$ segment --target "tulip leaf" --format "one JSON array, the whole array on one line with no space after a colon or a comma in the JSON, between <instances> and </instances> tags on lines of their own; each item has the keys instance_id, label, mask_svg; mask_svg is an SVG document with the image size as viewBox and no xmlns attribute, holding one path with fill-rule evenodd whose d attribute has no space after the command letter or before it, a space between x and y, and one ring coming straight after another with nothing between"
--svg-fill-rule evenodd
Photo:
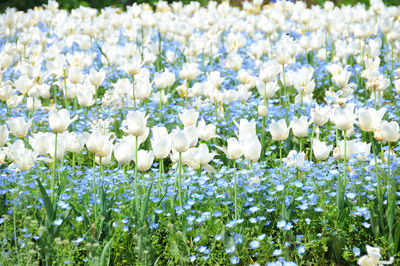
<instances>
[{"instance_id":1,"label":"tulip leaf","mask_svg":"<svg viewBox=\"0 0 400 266\"><path fill-rule=\"evenodd\" d=\"M140 221L144 221L145 217L145 216L147 213L149 199L153 183L151 183L147 191L144 199L143 204L141 207L140 214Z\"/></svg>"},{"instance_id":2,"label":"tulip leaf","mask_svg":"<svg viewBox=\"0 0 400 266\"><path fill-rule=\"evenodd\" d=\"M53 205L53 204L45 189L38 178L36 180L38 184L39 188L43 201L46 212L47 222L51 222L50 223L54 220L55 216Z\"/></svg>"}]
</instances>

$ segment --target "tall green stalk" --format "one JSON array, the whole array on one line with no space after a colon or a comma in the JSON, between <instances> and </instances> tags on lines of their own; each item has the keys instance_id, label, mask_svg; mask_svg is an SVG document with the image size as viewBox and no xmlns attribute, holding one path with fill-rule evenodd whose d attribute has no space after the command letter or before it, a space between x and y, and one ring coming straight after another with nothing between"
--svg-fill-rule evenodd
<instances>
[{"instance_id":1,"label":"tall green stalk","mask_svg":"<svg viewBox=\"0 0 400 266\"><path fill-rule=\"evenodd\" d=\"M183 206L182 199L182 187L181 183L182 179L182 156L180 151L179 153L179 162L178 166L179 170L177 171L179 171L178 186L178 194L180 205L181 208Z\"/></svg>"},{"instance_id":2,"label":"tall green stalk","mask_svg":"<svg viewBox=\"0 0 400 266\"><path fill-rule=\"evenodd\" d=\"M52 175L51 186L52 200L54 203L55 197L54 189L55 185L55 179L56 167L57 145L58 134L56 131L55 136L55 145L53 161L53 168Z\"/></svg>"}]
</instances>

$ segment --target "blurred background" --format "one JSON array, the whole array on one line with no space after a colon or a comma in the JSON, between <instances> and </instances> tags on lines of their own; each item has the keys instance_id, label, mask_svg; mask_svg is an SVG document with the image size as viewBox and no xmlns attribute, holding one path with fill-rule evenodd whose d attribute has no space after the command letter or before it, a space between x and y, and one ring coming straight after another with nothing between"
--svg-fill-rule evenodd
<instances>
[{"instance_id":1,"label":"blurred background","mask_svg":"<svg viewBox=\"0 0 400 266\"><path fill-rule=\"evenodd\" d=\"M60 4L60 8L66 9L68 10L79 7L80 5L100 9L104 7L110 6L119 7L123 8L128 5L132 5L134 2L139 3L143 3L145 2L153 6L158 0L140 0L136 1L132 0L56 0ZM4 12L7 7L14 7L20 10L25 10L31 9L36 6L40 6L48 2L45 0L0 0L0 12ZM369 0L330 0L337 5L354 5L358 3L362 3L369 7ZM323 4L327 0L302 0L310 6L314 4ZM400 4L400 0L382 0L387 5L396 5ZM240 6L242 1L240 0L231 0L231 5ZM198 0L202 5L206 5L208 2L208 0ZM192 0L180 0L185 4L189 3ZM264 0L264 3L274 2L276 0ZM168 0L169 3L174 1Z\"/></svg>"}]
</instances>

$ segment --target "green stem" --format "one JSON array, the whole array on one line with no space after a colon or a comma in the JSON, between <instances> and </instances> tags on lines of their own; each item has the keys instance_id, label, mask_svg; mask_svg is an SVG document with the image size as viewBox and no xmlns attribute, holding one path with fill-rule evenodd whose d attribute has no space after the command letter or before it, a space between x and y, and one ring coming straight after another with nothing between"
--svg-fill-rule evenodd
<instances>
[{"instance_id":1,"label":"green stem","mask_svg":"<svg viewBox=\"0 0 400 266\"><path fill-rule=\"evenodd\" d=\"M287 91L285 77L285 69L283 64L282 67L282 73L283 85L282 83L284 90L284 97L287 96ZM285 109L285 117L287 125L289 123L288 108L288 104L286 100L285 99L281 99L284 101Z\"/></svg>"},{"instance_id":2,"label":"green stem","mask_svg":"<svg viewBox=\"0 0 400 266\"><path fill-rule=\"evenodd\" d=\"M94 198L94 209L95 223L97 222L97 196L96 181L95 170L96 164L95 160L96 156L97 155L93 154L93 175L92 182Z\"/></svg>"},{"instance_id":3,"label":"green stem","mask_svg":"<svg viewBox=\"0 0 400 266\"><path fill-rule=\"evenodd\" d=\"M132 77L132 82L133 86L132 93L134 105L134 109L136 110L137 109L136 107L136 103L135 88L135 78L133 74Z\"/></svg>"},{"instance_id":4,"label":"green stem","mask_svg":"<svg viewBox=\"0 0 400 266\"><path fill-rule=\"evenodd\" d=\"M236 161L234 161L233 169L234 173L234 196L235 212L235 220L237 220L239 218L238 213L238 208L237 197L238 199L237 194L238 194L237 191L237 185L236 168Z\"/></svg>"},{"instance_id":5,"label":"green stem","mask_svg":"<svg viewBox=\"0 0 400 266\"><path fill-rule=\"evenodd\" d=\"M313 149L313 142L314 136L316 125L314 124L313 126L311 138L311 143L309 157L310 159L308 160L312 161Z\"/></svg>"},{"instance_id":6,"label":"green stem","mask_svg":"<svg viewBox=\"0 0 400 266\"><path fill-rule=\"evenodd\" d=\"M163 167L163 161L165 160L161 159L159 161L159 194L161 194L162 190L162 183Z\"/></svg>"},{"instance_id":7,"label":"green stem","mask_svg":"<svg viewBox=\"0 0 400 266\"><path fill-rule=\"evenodd\" d=\"M15 247L18 263L20 265L21 265L19 256L18 247L18 241L16 227L15 210L16 206L14 206L13 213L13 225L14 233Z\"/></svg>"},{"instance_id":8,"label":"green stem","mask_svg":"<svg viewBox=\"0 0 400 266\"><path fill-rule=\"evenodd\" d=\"M54 188L55 186L55 178L56 168L56 164L57 158L56 160L57 152L57 144L58 134L56 131L55 136L55 145L53 161L53 168L52 175L51 186L52 200L54 204L55 198Z\"/></svg>"},{"instance_id":9,"label":"green stem","mask_svg":"<svg viewBox=\"0 0 400 266\"><path fill-rule=\"evenodd\" d=\"M179 195L178 193L180 205L181 208L183 206L182 201L182 190L181 186L182 176L182 163L181 152L179 152L179 163L178 168L179 166L179 172L178 187L178 191Z\"/></svg>"}]
</instances>

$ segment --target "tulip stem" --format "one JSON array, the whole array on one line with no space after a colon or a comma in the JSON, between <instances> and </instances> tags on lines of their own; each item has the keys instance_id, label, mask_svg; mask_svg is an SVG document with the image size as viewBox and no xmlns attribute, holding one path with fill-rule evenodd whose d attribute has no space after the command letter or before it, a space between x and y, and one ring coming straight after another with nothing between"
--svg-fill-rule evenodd
<instances>
[{"instance_id":1,"label":"tulip stem","mask_svg":"<svg viewBox=\"0 0 400 266\"><path fill-rule=\"evenodd\" d=\"M346 132L347 132L345 129L344 134L344 177L346 180L347 172L347 168L346 170L347 166L347 141Z\"/></svg>"},{"instance_id":2,"label":"tulip stem","mask_svg":"<svg viewBox=\"0 0 400 266\"><path fill-rule=\"evenodd\" d=\"M265 135L265 123L266 117L264 116L262 116L262 120L261 137L261 142L262 146L261 159L262 160L264 159L265 151L265 140L266 142Z\"/></svg>"},{"instance_id":3,"label":"tulip stem","mask_svg":"<svg viewBox=\"0 0 400 266\"><path fill-rule=\"evenodd\" d=\"M163 173L164 169L163 171L164 166L163 159L160 159L159 166L159 192L161 195L162 187L162 177Z\"/></svg>"},{"instance_id":4,"label":"tulip stem","mask_svg":"<svg viewBox=\"0 0 400 266\"><path fill-rule=\"evenodd\" d=\"M238 218L238 210L237 197L238 199L237 194L237 185L236 168L236 162L235 160L233 165L234 177L234 196L235 212L235 220L239 219Z\"/></svg>"},{"instance_id":5,"label":"tulip stem","mask_svg":"<svg viewBox=\"0 0 400 266\"><path fill-rule=\"evenodd\" d=\"M134 175L135 173L134 179L134 183L135 194L136 201L138 198L137 192L138 194L137 186L137 181L138 165L138 136L136 136L135 139L135 162Z\"/></svg>"},{"instance_id":6,"label":"tulip stem","mask_svg":"<svg viewBox=\"0 0 400 266\"><path fill-rule=\"evenodd\" d=\"M282 141L279 141L279 150L280 158L281 174L281 179L283 182L283 168L282 153Z\"/></svg>"},{"instance_id":7,"label":"tulip stem","mask_svg":"<svg viewBox=\"0 0 400 266\"><path fill-rule=\"evenodd\" d=\"M181 186L182 172L182 155L180 151L179 153L179 166L178 164L179 172L178 187L178 191L179 195L178 193L180 205L181 208L183 206L182 201L182 190Z\"/></svg>"},{"instance_id":8,"label":"tulip stem","mask_svg":"<svg viewBox=\"0 0 400 266\"><path fill-rule=\"evenodd\" d=\"M52 200L54 203L55 199L54 193L55 181L56 166L57 148L57 142L58 134L56 131L55 136L55 145L53 161L53 170L52 175L51 186Z\"/></svg>"},{"instance_id":9,"label":"tulip stem","mask_svg":"<svg viewBox=\"0 0 400 266\"><path fill-rule=\"evenodd\" d=\"M132 79L133 89L132 91L133 95L132 93L133 98L134 108L136 111L136 103L135 88L135 79L134 75L132 75Z\"/></svg>"},{"instance_id":10,"label":"tulip stem","mask_svg":"<svg viewBox=\"0 0 400 266\"><path fill-rule=\"evenodd\" d=\"M92 183L93 187L94 201L94 209L95 223L97 222L97 195L95 179L95 170L96 164L95 160L96 156L97 155L93 154L93 174Z\"/></svg>"},{"instance_id":11,"label":"tulip stem","mask_svg":"<svg viewBox=\"0 0 400 266\"><path fill-rule=\"evenodd\" d=\"M390 175L391 175L390 166L391 162L390 159L390 155L391 149L390 142L388 142L388 151L387 160L388 172L388 176L389 180L391 180Z\"/></svg>"},{"instance_id":12,"label":"tulip stem","mask_svg":"<svg viewBox=\"0 0 400 266\"><path fill-rule=\"evenodd\" d=\"M286 98L284 97L288 96L286 84L285 77L285 69L283 64L282 66L282 76L283 82L282 86L283 84L284 93L283 98ZM288 104L286 100L286 99L281 99L284 101L285 109L285 115L286 123L289 123L288 106Z\"/></svg>"},{"instance_id":13,"label":"tulip stem","mask_svg":"<svg viewBox=\"0 0 400 266\"><path fill-rule=\"evenodd\" d=\"M314 136L316 125L314 124L313 126L311 138L310 154L309 158L311 158L308 160L312 161L313 148L313 144Z\"/></svg>"}]
</instances>

